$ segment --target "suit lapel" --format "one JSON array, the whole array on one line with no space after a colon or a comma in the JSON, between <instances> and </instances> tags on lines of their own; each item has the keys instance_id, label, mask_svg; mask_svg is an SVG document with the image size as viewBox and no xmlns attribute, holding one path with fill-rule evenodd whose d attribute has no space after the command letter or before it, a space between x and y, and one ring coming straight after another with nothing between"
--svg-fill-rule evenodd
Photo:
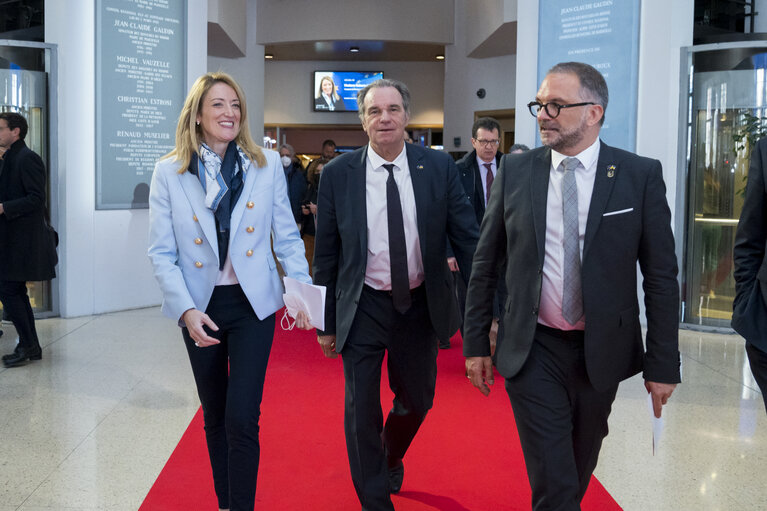
<instances>
[{"instance_id":1,"label":"suit lapel","mask_svg":"<svg viewBox=\"0 0 767 511\"><path fill-rule=\"evenodd\" d=\"M181 174L177 174L182 188L189 201L195 216L196 216L204 235L213 248L216 255L218 254L218 247L214 216L212 211L205 206L205 197L202 186L197 176L188 171Z\"/></svg>"},{"instance_id":2,"label":"suit lapel","mask_svg":"<svg viewBox=\"0 0 767 511\"><path fill-rule=\"evenodd\" d=\"M357 158L352 160L349 166L346 178L346 190L348 190L350 200L348 202L351 209L351 218L360 219L356 223L358 232L359 246L363 261L366 261L367 255L367 219L366 196L366 187L367 149L363 148L360 152Z\"/></svg>"},{"instance_id":3,"label":"suit lapel","mask_svg":"<svg viewBox=\"0 0 767 511\"><path fill-rule=\"evenodd\" d=\"M597 231L615 182L619 168L617 164L614 160L614 154L613 149L600 141L600 149L594 184L588 215L584 239L583 258L584 260Z\"/></svg>"},{"instance_id":4,"label":"suit lapel","mask_svg":"<svg viewBox=\"0 0 767 511\"><path fill-rule=\"evenodd\" d=\"M532 162L531 175L531 194L533 221L535 233L539 264L542 269L545 251L546 221L546 212L550 169L551 167L551 151L547 148L534 158Z\"/></svg>"},{"instance_id":5,"label":"suit lapel","mask_svg":"<svg viewBox=\"0 0 767 511\"><path fill-rule=\"evenodd\" d=\"M423 158L425 153L418 150L413 144L406 144L407 150L407 156L416 207L416 213L420 246L422 255L426 253L425 243L427 226L426 225L428 201L428 178L429 174L428 169L424 168Z\"/></svg>"}]
</instances>

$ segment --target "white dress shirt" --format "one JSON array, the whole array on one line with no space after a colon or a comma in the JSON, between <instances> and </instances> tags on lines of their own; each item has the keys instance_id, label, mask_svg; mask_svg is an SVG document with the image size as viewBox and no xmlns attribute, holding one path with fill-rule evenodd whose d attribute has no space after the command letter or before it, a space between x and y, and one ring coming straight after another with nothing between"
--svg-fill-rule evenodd
<instances>
[{"instance_id":1,"label":"white dress shirt","mask_svg":"<svg viewBox=\"0 0 767 511\"><path fill-rule=\"evenodd\" d=\"M544 325L561 330L585 330L585 314L575 325L571 325L562 315L563 274L564 260L563 207L561 185L564 172L558 169L560 164L567 156L552 150L546 214L545 252L541 295L538 322ZM600 142L598 138L593 144L576 156L580 163L575 172L578 202L580 258L582 262L584 238L588 214L595 178L600 146Z\"/></svg>"},{"instance_id":2,"label":"white dress shirt","mask_svg":"<svg viewBox=\"0 0 767 511\"><path fill-rule=\"evenodd\" d=\"M401 203L406 243L409 283L411 289L418 287L424 281L424 272L417 225L416 207L413 189L404 142L403 148L399 155L391 162L384 159L368 146L366 162L367 253L365 284L378 290L391 290L391 268L389 248L386 184L389 174L382 165L386 163L394 163L393 175L398 188Z\"/></svg>"},{"instance_id":3,"label":"white dress shirt","mask_svg":"<svg viewBox=\"0 0 767 511\"><path fill-rule=\"evenodd\" d=\"M497 173L497 170L495 158L494 158L489 162L485 162L481 160L479 156L476 157L478 167L480 172L481 180L483 188L483 199L486 207L487 205L487 196L488 198L487 189L487 167L484 166L487 164L491 164L491 168L494 179Z\"/></svg>"},{"instance_id":4,"label":"white dress shirt","mask_svg":"<svg viewBox=\"0 0 767 511\"><path fill-rule=\"evenodd\" d=\"M327 106L330 111L334 111L335 107L334 106L334 101L332 97L323 92L321 95Z\"/></svg>"}]
</instances>

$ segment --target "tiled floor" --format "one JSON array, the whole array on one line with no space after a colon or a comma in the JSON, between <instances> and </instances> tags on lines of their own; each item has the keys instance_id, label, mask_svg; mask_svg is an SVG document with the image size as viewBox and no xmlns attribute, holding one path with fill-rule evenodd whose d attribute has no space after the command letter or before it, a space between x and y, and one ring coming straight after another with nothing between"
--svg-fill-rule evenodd
<instances>
[{"instance_id":1,"label":"tiled floor","mask_svg":"<svg viewBox=\"0 0 767 511\"><path fill-rule=\"evenodd\" d=\"M198 401L177 327L154 308L73 319L46 319L37 323L45 358L22 368L0 369L0 511L136 510L198 407ZM605 442L596 475L625 510L767 510L767 415L745 358L742 340L738 337L681 331L684 378L664 412L665 428L657 454L652 453L651 425L641 378L634 378L622 384L610 420L611 432ZM0 338L0 354L12 351L15 334L12 327L2 327L6 334Z\"/></svg>"}]
</instances>

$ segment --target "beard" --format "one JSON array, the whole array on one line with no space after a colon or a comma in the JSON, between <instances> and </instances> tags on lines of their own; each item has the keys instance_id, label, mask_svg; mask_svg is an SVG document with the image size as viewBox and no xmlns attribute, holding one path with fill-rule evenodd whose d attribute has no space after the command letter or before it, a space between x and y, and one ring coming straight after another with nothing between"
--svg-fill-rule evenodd
<instances>
[{"instance_id":1,"label":"beard","mask_svg":"<svg viewBox=\"0 0 767 511\"><path fill-rule=\"evenodd\" d=\"M574 126L568 129L563 127L554 120L549 120L542 122L539 121L539 130L542 143L546 146L558 152L562 153L568 149L577 146L584 139L585 133L587 127L585 117L578 126ZM550 130L544 132L541 128L547 128Z\"/></svg>"}]
</instances>

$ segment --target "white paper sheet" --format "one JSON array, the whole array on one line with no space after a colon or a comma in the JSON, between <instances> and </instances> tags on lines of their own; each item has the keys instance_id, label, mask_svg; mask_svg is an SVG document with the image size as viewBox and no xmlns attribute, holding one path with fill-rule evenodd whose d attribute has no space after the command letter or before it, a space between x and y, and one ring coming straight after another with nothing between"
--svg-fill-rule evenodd
<instances>
[{"instance_id":1,"label":"white paper sheet","mask_svg":"<svg viewBox=\"0 0 767 511\"><path fill-rule=\"evenodd\" d=\"M663 417L657 419L654 414L652 398L652 394L648 393L648 399L647 404L652 423L652 441L653 455L657 454L664 427L664 421Z\"/></svg>"},{"instance_id":2,"label":"white paper sheet","mask_svg":"<svg viewBox=\"0 0 767 511\"><path fill-rule=\"evenodd\" d=\"M312 326L320 330L324 330L324 314L326 294L326 287L308 284L286 276L283 280L285 287L285 294L294 296L300 300L302 306L299 306L299 310L303 310L307 315ZM292 317L298 311L291 311L289 306L289 311Z\"/></svg>"}]
</instances>

